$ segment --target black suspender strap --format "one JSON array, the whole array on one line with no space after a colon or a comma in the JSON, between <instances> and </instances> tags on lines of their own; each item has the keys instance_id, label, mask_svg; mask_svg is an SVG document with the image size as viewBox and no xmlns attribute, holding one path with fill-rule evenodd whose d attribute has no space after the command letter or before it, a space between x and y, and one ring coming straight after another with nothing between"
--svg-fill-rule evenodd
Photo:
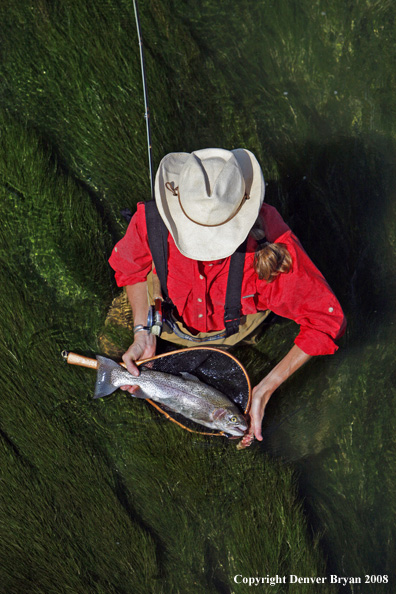
<instances>
[{"instance_id":1,"label":"black suspender strap","mask_svg":"<svg viewBox=\"0 0 396 594\"><path fill-rule=\"evenodd\" d=\"M145 203L146 222L149 245L156 270L161 286L162 293L165 300L169 300L167 288L168 262L168 230L165 225L160 216L154 200ZM241 309L241 295L247 240L247 238L231 257L227 284L224 314L225 334L229 336L238 332L240 323Z\"/></svg>"},{"instance_id":2,"label":"black suspender strap","mask_svg":"<svg viewBox=\"0 0 396 594\"><path fill-rule=\"evenodd\" d=\"M168 269L168 230L159 214L157 207L154 200L150 200L145 205L146 223L149 245L156 270L157 275L159 279L164 300L168 299L167 283Z\"/></svg>"},{"instance_id":3,"label":"black suspender strap","mask_svg":"<svg viewBox=\"0 0 396 594\"><path fill-rule=\"evenodd\" d=\"M247 242L247 237L245 240L237 250L231 257L227 283L224 316L224 322L227 336L237 333L239 329L241 312L241 293Z\"/></svg>"}]
</instances>

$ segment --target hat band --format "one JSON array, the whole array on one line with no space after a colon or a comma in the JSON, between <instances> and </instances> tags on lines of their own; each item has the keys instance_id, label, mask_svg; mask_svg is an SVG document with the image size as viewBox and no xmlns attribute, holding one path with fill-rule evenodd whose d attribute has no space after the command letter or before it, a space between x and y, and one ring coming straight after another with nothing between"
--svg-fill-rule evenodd
<instances>
[{"instance_id":1,"label":"hat band","mask_svg":"<svg viewBox=\"0 0 396 594\"><path fill-rule=\"evenodd\" d=\"M173 188L170 182L166 182L165 186L168 190L172 192L173 195L178 197L179 204L182 211L185 216L192 222L198 225L206 227L215 227L220 226L225 224L234 218L238 213L242 207L246 200L250 199L249 195L245 193L236 211L224 221L216 224L207 224L201 223L195 220L188 215L182 205L180 197L179 187Z\"/></svg>"}]
</instances>

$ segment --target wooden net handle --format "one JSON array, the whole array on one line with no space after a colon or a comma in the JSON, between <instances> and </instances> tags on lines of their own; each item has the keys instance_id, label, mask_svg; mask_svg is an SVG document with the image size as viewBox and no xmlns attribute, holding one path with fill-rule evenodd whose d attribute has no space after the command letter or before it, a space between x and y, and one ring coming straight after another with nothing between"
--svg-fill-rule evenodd
<instances>
[{"instance_id":1,"label":"wooden net handle","mask_svg":"<svg viewBox=\"0 0 396 594\"><path fill-rule=\"evenodd\" d=\"M68 364L76 365L97 370L98 368L98 361L95 359L87 357L72 352L62 351L62 356ZM125 368L126 367L125 363L121 362L119 364Z\"/></svg>"}]
</instances>

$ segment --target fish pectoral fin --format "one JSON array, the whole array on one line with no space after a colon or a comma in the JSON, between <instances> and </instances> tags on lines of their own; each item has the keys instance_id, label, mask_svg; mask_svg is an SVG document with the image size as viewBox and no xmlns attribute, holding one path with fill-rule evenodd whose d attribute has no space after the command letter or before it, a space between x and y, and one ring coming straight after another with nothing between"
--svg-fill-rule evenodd
<instances>
[{"instance_id":1,"label":"fish pectoral fin","mask_svg":"<svg viewBox=\"0 0 396 594\"><path fill-rule=\"evenodd\" d=\"M225 415L227 412L227 410L223 408L219 408L217 409L216 409L212 416L215 421L221 420Z\"/></svg>"},{"instance_id":2,"label":"fish pectoral fin","mask_svg":"<svg viewBox=\"0 0 396 594\"><path fill-rule=\"evenodd\" d=\"M188 372L180 372L183 378L187 380L196 382L201 383L199 379L195 376L191 374Z\"/></svg>"}]
</instances>

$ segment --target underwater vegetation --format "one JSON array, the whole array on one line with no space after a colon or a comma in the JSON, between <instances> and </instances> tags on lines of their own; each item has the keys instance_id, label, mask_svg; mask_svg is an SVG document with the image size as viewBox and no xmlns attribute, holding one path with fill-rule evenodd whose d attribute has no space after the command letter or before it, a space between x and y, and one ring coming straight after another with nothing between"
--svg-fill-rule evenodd
<instances>
[{"instance_id":1,"label":"underwater vegetation","mask_svg":"<svg viewBox=\"0 0 396 594\"><path fill-rule=\"evenodd\" d=\"M261 587L264 592L395 592L396 424L395 395L395 186L396 177L395 6L389 1L232 1L146 0L140 6L150 101L155 166L165 153L213 146L250 148L260 160L267 183L266 200L277 207L334 289L348 316L348 328L336 355L311 361L273 396L265 418L264 442L239 453L231 441L187 434L124 393L93 402L95 372L65 366L59 354L65 347L91 356L114 343L120 353L130 342L129 330L104 322L111 302L119 293L106 260L127 226L119 211L150 197L138 48L132 2L126 0L35 2L5 0L1 6L0 75L0 307L1 412L0 417L0 592L6 594L113 593L246 593L246 585L234 583L234 575L360 576L363 583L345 586L297 584ZM247 368L253 383L288 351L298 328L291 322L277 319L265 329L257 346L240 346L233 351ZM373 581L364 585L365 576L388 576L388 583Z\"/></svg>"}]
</instances>

